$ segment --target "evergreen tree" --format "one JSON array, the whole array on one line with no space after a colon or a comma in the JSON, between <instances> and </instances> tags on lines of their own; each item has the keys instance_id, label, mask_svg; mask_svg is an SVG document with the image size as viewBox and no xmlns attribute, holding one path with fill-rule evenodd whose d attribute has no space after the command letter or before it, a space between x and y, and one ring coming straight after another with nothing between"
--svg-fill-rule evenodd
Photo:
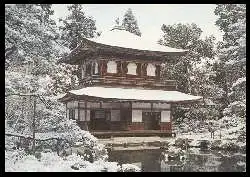
<instances>
[{"instance_id":1,"label":"evergreen tree","mask_svg":"<svg viewBox=\"0 0 250 177\"><path fill-rule=\"evenodd\" d=\"M178 23L180 24L168 25L163 24L161 29L164 33L163 38L159 40L160 44L175 48L179 48L188 50L187 54L183 57L180 58L178 63L174 66L170 66L170 64L166 64L166 73L162 73L167 77L164 79L175 79L177 82L177 87L180 91L188 93L193 93L192 85L190 79L192 75L192 67L196 64L201 61L202 58L213 58L215 55L215 51L213 50L215 38L212 36L208 37L204 40L200 39L202 31L195 23L189 24L184 24Z\"/></svg>"},{"instance_id":2,"label":"evergreen tree","mask_svg":"<svg viewBox=\"0 0 250 177\"><path fill-rule=\"evenodd\" d=\"M64 52L65 48L60 43L61 41L57 39L59 35L56 31L57 28L54 21L50 18L53 13L51 9L51 5L47 4L40 5L40 4L19 4L15 5L6 5L5 12L5 52L6 56L5 79L5 91L6 95L17 93L34 93L46 95L50 95L50 90L48 86L51 81L51 76L55 73L57 58ZM33 110L30 103L33 102L30 98L22 99L18 97L11 96L6 98L6 118L10 124L14 123L17 131L23 129L29 131L27 127L31 127L31 115ZM43 115L47 115L49 111L46 109ZM47 118L41 114L41 118ZM11 51L14 45L15 50ZM22 106L25 109L21 109Z\"/></svg>"},{"instance_id":3,"label":"evergreen tree","mask_svg":"<svg viewBox=\"0 0 250 177\"><path fill-rule=\"evenodd\" d=\"M246 94L246 4L220 4L215 8L215 13L218 17L216 23L224 33L223 37L223 41L218 47L218 51L220 55L219 59L220 63L220 69L223 74L220 80L222 80L225 85L224 89L226 93L227 103L224 110L224 116L222 120L222 124L230 126L226 128L228 128L236 126L241 135L245 136L245 128Z\"/></svg>"},{"instance_id":4,"label":"evergreen tree","mask_svg":"<svg viewBox=\"0 0 250 177\"><path fill-rule=\"evenodd\" d=\"M62 38L70 49L72 50L73 49L79 45L83 38L92 38L96 35L97 35L96 29L95 22L92 17L87 17L82 10L82 6L83 5L79 4L68 5L68 9L70 13L65 19L61 20L64 24L60 27L62 35Z\"/></svg>"},{"instance_id":5,"label":"evergreen tree","mask_svg":"<svg viewBox=\"0 0 250 177\"><path fill-rule=\"evenodd\" d=\"M216 50L214 50L215 40L214 36L209 36L204 39L201 39L202 30L194 23L190 24L180 24L168 25L163 25L162 30L164 33L163 38L159 40L160 44L175 48L180 48L188 50L187 54L179 58L176 64L166 63L163 68L162 75L163 80L173 79L177 81L177 89L182 92L198 95L203 97L203 102L200 103L203 105L217 104L217 100L220 99L221 94L221 90L216 83L211 79L214 74L213 65L215 61ZM219 107L205 107L198 105L194 104L192 105L188 105L188 108L184 108L184 107L180 105L174 110L173 115L177 122L181 123L185 122L184 124L188 125L191 130L196 131L200 130L198 126L204 126L203 122L209 119L214 119L218 117L219 111ZM218 98L213 96L218 94ZM188 118L184 121L183 118ZM178 125L179 128L183 125ZM188 128L187 131L191 131Z\"/></svg>"},{"instance_id":6,"label":"evergreen tree","mask_svg":"<svg viewBox=\"0 0 250 177\"><path fill-rule=\"evenodd\" d=\"M129 8L124 15L122 23L122 25L125 29L125 30L130 32L136 35L141 36L141 33L137 23L137 21L134 15L133 14L131 9Z\"/></svg>"},{"instance_id":7,"label":"evergreen tree","mask_svg":"<svg viewBox=\"0 0 250 177\"><path fill-rule=\"evenodd\" d=\"M40 5L38 4L34 5L19 4L15 5L6 5L5 12L5 59L6 72L17 72L21 74L17 75L16 73L16 77L7 77L7 82L18 78L17 76L22 75L24 76L19 78L22 83L26 77L27 80L28 78L32 80L32 85L27 85L21 89L15 80L16 85L11 85L13 91L14 87L20 91L25 92L29 90L30 92L37 91L39 83L37 83L39 79L36 77L43 77L50 74L54 69L55 63L58 56L64 52L65 48L60 45L60 41L57 39L59 35L56 31L56 26L54 21L50 19L50 15L54 12L50 10L51 6L49 5Z\"/></svg>"}]
</instances>

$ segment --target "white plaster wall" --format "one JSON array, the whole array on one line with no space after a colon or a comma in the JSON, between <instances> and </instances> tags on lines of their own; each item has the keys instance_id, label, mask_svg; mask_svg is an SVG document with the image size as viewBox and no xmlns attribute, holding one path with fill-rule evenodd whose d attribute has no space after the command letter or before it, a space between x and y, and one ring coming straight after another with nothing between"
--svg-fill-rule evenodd
<instances>
[{"instance_id":1,"label":"white plaster wall","mask_svg":"<svg viewBox=\"0 0 250 177\"><path fill-rule=\"evenodd\" d=\"M107 73L117 73L117 63L114 61L108 61L107 66Z\"/></svg>"},{"instance_id":2,"label":"white plaster wall","mask_svg":"<svg viewBox=\"0 0 250 177\"><path fill-rule=\"evenodd\" d=\"M137 65L134 63L129 63L127 66L128 71L127 74L136 75L136 73Z\"/></svg>"},{"instance_id":3,"label":"white plaster wall","mask_svg":"<svg viewBox=\"0 0 250 177\"><path fill-rule=\"evenodd\" d=\"M95 62L95 68L94 73L97 74L98 72L98 64L99 63Z\"/></svg>"},{"instance_id":4,"label":"white plaster wall","mask_svg":"<svg viewBox=\"0 0 250 177\"><path fill-rule=\"evenodd\" d=\"M120 110L111 110L111 121L120 121Z\"/></svg>"},{"instance_id":5,"label":"white plaster wall","mask_svg":"<svg viewBox=\"0 0 250 177\"><path fill-rule=\"evenodd\" d=\"M132 110L132 122L142 122L142 110Z\"/></svg>"},{"instance_id":6,"label":"white plaster wall","mask_svg":"<svg viewBox=\"0 0 250 177\"><path fill-rule=\"evenodd\" d=\"M147 75L150 76L155 76L155 72L156 68L153 64L149 63L147 66Z\"/></svg>"},{"instance_id":7,"label":"white plaster wall","mask_svg":"<svg viewBox=\"0 0 250 177\"><path fill-rule=\"evenodd\" d=\"M161 114L161 122L170 122L171 118L170 120L170 115L171 111L162 111Z\"/></svg>"},{"instance_id":8,"label":"white plaster wall","mask_svg":"<svg viewBox=\"0 0 250 177\"><path fill-rule=\"evenodd\" d=\"M75 109L75 120L78 120L78 109Z\"/></svg>"},{"instance_id":9,"label":"white plaster wall","mask_svg":"<svg viewBox=\"0 0 250 177\"><path fill-rule=\"evenodd\" d=\"M66 112L68 113L66 115L69 120L69 110L68 108Z\"/></svg>"},{"instance_id":10,"label":"white plaster wall","mask_svg":"<svg viewBox=\"0 0 250 177\"><path fill-rule=\"evenodd\" d=\"M147 108L151 109L151 104L149 103L132 103L132 108Z\"/></svg>"},{"instance_id":11,"label":"white plaster wall","mask_svg":"<svg viewBox=\"0 0 250 177\"><path fill-rule=\"evenodd\" d=\"M153 108L167 109L170 109L170 104L164 103L153 103Z\"/></svg>"}]
</instances>

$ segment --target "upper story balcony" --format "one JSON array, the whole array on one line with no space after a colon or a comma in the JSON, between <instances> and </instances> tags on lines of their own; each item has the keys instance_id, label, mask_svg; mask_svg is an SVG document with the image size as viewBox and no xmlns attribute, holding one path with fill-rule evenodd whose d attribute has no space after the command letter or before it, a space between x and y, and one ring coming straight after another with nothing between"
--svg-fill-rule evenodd
<instances>
[{"instance_id":1,"label":"upper story balcony","mask_svg":"<svg viewBox=\"0 0 250 177\"><path fill-rule=\"evenodd\" d=\"M108 86L112 87L117 86L128 88L134 87L141 88L152 89L171 90L176 90L176 81L174 80L170 80L162 81L148 78L144 78L140 77L132 78L121 76L107 76L91 75L93 76L88 76L81 80L79 84L79 87L86 86L95 85Z\"/></svg>"}]
</instances>

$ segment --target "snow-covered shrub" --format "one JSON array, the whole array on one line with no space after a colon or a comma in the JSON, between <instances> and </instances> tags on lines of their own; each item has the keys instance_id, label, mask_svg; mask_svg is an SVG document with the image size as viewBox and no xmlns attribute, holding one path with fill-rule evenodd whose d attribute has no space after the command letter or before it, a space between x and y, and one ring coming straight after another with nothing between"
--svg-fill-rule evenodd
<instances>
[{"instance_id":1,"label":"snow-covered shrub","mask_svg":"<svg viewBox=\"0 0 250 177\"><path fill-rule=\"evenodd\" d=\"M66 157L61 157L54 153L41 153L40 159L38 159L33 155L25 155L21 156L16 154L22 154L14 151L6 151L5 162L5 172L25 172L29 171L38 172L65 172L103 172L105 171L109 172L128 171L140 171L140 169L133 165L126 164L122 167L116 162L108 162L101 160L97 160L92 163L85 161L83 157L76 154L73 154Z\"/></svg>"},{"instance_id":2,"label":"snow-covered shrub","mask_svg":"<svg viewBox=\"0 0 250 177\"><path fill-rule=\"evenodd\" d=\"M75 120L68 120L65 116L65 106L61 103L56 100L52 97L42 96L44 97L37 97L36 112L36 139L43 139L54 138L53 140L45 141L38 141L36 144L36 149L40 151L47 149L51 149L53 151L58 151L58 148L62 150L74 146L75 142L80 142L85 149L85 154L88 154L92 160L106 159L107 152L103 145L97 143L97 139L88 132L81 129L77 124ZM13 121L7 116L6 124L8 125L6 131L14 133L19 133L24 134L25 132L32 137L32 121L33 111L28 111L18 115L13 116ZM17 143L16 138L7 137L6 144L9 148L12 147L18 146ZM20 107L16 106L16 113L19 110L25 109L29 110L32 106L33 100L31 100L31 107L24 107L28 105L27 104ZM19 97L10 97L12 102L16 105ZM22 124L22 121L25 129L21 131L16 128L20 127ZM60 141L55 140L60 138ZM9 108L9 109L11 113L11 109Z\"/></svg>"}]
</instances>

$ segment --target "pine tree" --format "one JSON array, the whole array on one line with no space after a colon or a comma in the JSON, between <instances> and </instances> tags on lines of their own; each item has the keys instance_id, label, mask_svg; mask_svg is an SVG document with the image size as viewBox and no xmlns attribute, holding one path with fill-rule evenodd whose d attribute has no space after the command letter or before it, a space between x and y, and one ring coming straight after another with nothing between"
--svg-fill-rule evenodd
<instances>
[{"instance_id":1,"label":"pine tree","mask_svg":"<svg viewBox=\"0 0 250 177\"><path fill-rule=\"evenodd\" d=\"M60 27L62 35L62 39L66 42L68 47L72 50L80 44L83 38L93 38L97 33L95 23L95 19L94 21L92 17L87 17L82 10L83 9L81 4L75 4L67 6L70 13L65 19L61 19L61 20L64 24Z\"/></svg>"},{"instance_id":2,"label":"pine tree","mask_svg":"<svg viewBox=\"0 0 250 177\"><path fill-rule=\"evenodd\" d=\"M214 49L213 51L215 37L211 36L204 40L200 39L202 31L195 23L189 24L184 24L178 23L180 24L168 25L163 24L161 29L164 33L163 38L159 40L160 44L175 48L187 49L188 53L183 57L179 61L176 65L173 70L166 69L167 73L163 74L169 78L165 79L170 79L169 77L171 77L177 81L177 87L180 91L188 93L192 93L192 85L190 79L192 72L192 67L195 63L200 62L202 58L213 58L215 54ZM166 66L172 68L168 63Z\"/></svg>"},{"instance_id":3,"label":"pine tree","mask_svg":"<svg viewBox=\"0 0 250 177\"><path fill-rule=\"evenodd\" d=\"M60 56L65 48L60 45L60 40L57 39L59 35L56 31L57 28L54 21L50 18L53 13L51 9L51 5L47 4L39 5L41 4L18 4L16 5L6 5L5 12L5 38L6 60L5 75L6 73L5 82L5 91L6 95L12 94L29 93L34 93L46 95L50 94L48 86L50 82L50 77L55 72L56 64L56 58ZM10 96L6 98L6 107L8 107L6 118L10 124L14 122L16 130L26 129L31 126L29 113L32 113L32 106L30 105L31 99L29 98L25 100L19 97ZM46 119L46 116L42 116L40 117ZM11 51L14 45L15 50ZM48 115L48 111L43 115ZM25 110L21 108L25 106Z\"/></svg>"},{"instance_id":4,"label":"pine tree","mask_svg":"<svg viewBox=\"0 0 250 177\"><path fill-rule=\"evenodd\" d=\"M223 37L223 41L218 47L220 63L221 65L220 69L224 76L218 79L222 79L225 86L224 89L226 93L227 103L224 110L223 115L222 124L225 124L229 126L228 128L236 126L241 136L245 136L245 132L246 106L246 4L225 4L216 6L215 13L218 17L216 23L224 33ZM244 141L244 137L242 140Z\"/></svg>"},{"instance_id":5,"label":"pine tree","mask_svg":"<svg viewBox=\"0 0 250 177\"><path fill-rule=\"evenodd\" d=\"M163 25L161 29L164 33L163 38L159 40L160 44L175 48L179 48L188 50L187 54L179 58L177 64L166 63L162 73L164 80L172 79L177 81L177 89L182 92L202 96L204 101L199 104L205 105L212 104L217 104L217 100L218 98L214 98L214 95L221 95L221 90L216 83L212 79L213 74L214 76L213 65L215 58L216 52L214 49L215 41L215 37L211 36L206 37L205 39L201 39L202 30L194 23L190 24L180 24L168 25ZM192 105L188 105L188 108L183 109L181 105L177 106L173 113L175 118L178 118L174 121L180 122L184 122L185 126L189 126L193 131L197 131L201 130L196 126L202 126L203 121L210 119L216 119L219 113L219 107L203 108L205 107L198 105L194 104ZM182 118L186 118L185 122ZM178 127L182 127L179 124Z\"/></svg>"},{"instance_id":6,"label":"pine tree","mask_svg":"<svg viewBox=\"0 0 250 177\"><path fill-rule=\"evenodd\" d=\"M136 35L141 36L141 33L137 23L137 21L135 17L132 12L131 8L129 8L124 15L122 23L122 25L125 29L125 30L130 32Z\"/></svg>"},{"instance_id":7,"label":"pine tree","mask_svg":"<svg viewBox=\"0 0 250 177\"><path fill-rule=\"evenodd\" d=\"M40 5L38 4L34 5L18 4L16 5L6 5L5 12L5 54L6 58L5 63L7 73L8 72L18 72L22 75L30 75L29 78L33 80L38 82L38 76L44 77L46 75L50 74L54 69L55 63L58 56L64 52L65 48L60 45L60 41L57 39L59 35L56 31L56 27L54 21L50 19L50 15L54 12L50 10L51 6L49 5ZM19 90L24 92L28 90L31 92L38 90L38 83L32 81L32 86L25 85L28 87ZM29 77L21 77L19 82L22 82L22 78L27 78ZM16 79L11 77L5 79Z\"/></svg>"}]
</instances>

